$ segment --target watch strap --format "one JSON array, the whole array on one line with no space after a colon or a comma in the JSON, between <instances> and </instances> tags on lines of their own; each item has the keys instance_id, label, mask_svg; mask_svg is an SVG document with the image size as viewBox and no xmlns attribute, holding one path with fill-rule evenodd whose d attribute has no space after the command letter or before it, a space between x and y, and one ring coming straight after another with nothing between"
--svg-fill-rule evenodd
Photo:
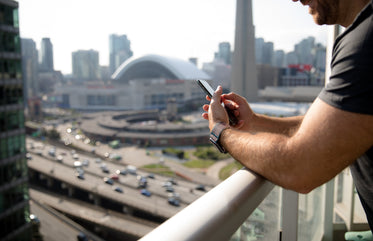
<instances>
[{"instance_id":1,"label":"watch strap","mask_svg":"<svg viewBox=\"0 0 373 241\"><path fill-rule=\"evenodd\" d=\"M222 123L217 123L215 125L210 133L210 139L209 137L210 142L211 142L217 147L219 151L223 153L227 153L223 146L221 146L220 142L219 142L221 134L225 129L229 128L229 125Z\"/></svg>"}]
</instances>

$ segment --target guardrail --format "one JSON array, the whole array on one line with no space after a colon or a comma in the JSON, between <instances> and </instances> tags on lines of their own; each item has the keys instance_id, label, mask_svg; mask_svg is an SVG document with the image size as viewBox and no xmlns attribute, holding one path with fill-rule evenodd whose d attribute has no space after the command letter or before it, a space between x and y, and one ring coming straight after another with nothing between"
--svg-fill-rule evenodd
<instances>
[{"instance_id":1,"label":"guardrail","mask_svg":"<svg viewBox=\"0 0 373 241\"><path fill-rule=\"evenodd\" d=\"M260 176L246 169L241 169L197 200L172 217L141 239L139 241L184 241L188 240L199 241L224 241L229 239L239 227L257 207L269 193L273 189L274 185Z\"/></svg>"}]
</instances>

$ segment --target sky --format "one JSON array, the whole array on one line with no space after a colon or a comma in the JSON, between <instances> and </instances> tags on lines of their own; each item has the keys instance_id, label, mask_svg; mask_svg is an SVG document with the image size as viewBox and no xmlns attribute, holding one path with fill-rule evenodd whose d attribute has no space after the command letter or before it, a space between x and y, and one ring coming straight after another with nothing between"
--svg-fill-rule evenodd
<instances>
[{"instance_id":1,"label":"sky","mask_svg":"<svg viewBox=\"0 0 373 241\"><path fill-rule=\"evenodd\" d=\"M53 45L55 70L59 70L66 74L71 73L71 53L78 50L94 50L99 51L100 59L100 65L108 65L109 59L109 34L126 35L131 42L131 47L135 57L147 54L156 54L178 58L186 60L191 57L197 57L199 64L206 62L211 62L220 42L230 42L233 50L234 40L236 1L231 0L72 0L18 0L19 4L20 33L22 38L32 38L36 43L39 50L42 37L49 37ZM268 42L273 42L275 50L281 49L287 52L292 51L295 44L309 36L314 36L316 41L326 45L327 33L327 26L316 26L308 12L308 8L290 0L253 0L253 21L255 26L256 38L261 37Z\"/></svg>"}]
</instances>

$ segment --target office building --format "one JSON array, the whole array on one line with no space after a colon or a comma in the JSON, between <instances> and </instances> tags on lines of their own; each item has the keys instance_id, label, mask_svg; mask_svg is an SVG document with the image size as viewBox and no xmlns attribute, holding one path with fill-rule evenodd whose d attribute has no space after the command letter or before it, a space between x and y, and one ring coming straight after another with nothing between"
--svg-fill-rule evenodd
<instances>
[{"instance_id":1,"label":"office building","mask_svg":"<svg viewBox=\"0 0 373 241\"><path fill-rule=\"evenodd\" d=\"M0 7L0 45L0 228L0 240L4 241L19 240L31 240L32 231L29 219L28 184L28 175L27 164L25 158L25 141L23 85L22 78L21 55L21 45L19 32L18 11L18 2L10 0L0 0Z\"/></svg>"},{"instance_id":2,"label":"office building","mask_svg":"<svg viewBox=\"0 0 373 241\"><path fill-rule=\"evenodd\" d=\"M231 47L229 42L221 42L223 43L219 43L219 51L215 53L215 59L220 60L221 60L227 65L231 65L232 60L232 56Z\"/></svg>"},{"instance_id":3,"label":"office building","mask_svg":"<svg viewBox=\"0 0 373 241\"><path fill-rule=\"evenodd\" d=\"M40 62L40 71L43 72L52 72L54 71L53 52L53 46L51 40L48 38L43 38L41 43Z\"/></svg>"},{"instance_id":4,"label":"office building","mask_svg":"<svg viewBox=\"0 0 373 241\"><path fill-rule=\"evenodd\" d=\"M80 82L96 80L99 80L100 73L99 72L100 68L99 67L99 54L97 51L93 50L78 50L80 51L73 52L72 55L72 71L73 77L79 81Z\"/></svg>"},{"instance_id":5,"label":"office building","mask_svg":"<svg viewBox=\"0 0 373 241\"><path fill-rule=\"evenodd\" d=\"M274 65L275 67L279 67L280 68L285 67L285 52L282 50L276 50L274 53Z\"/></svg>"},{"instance_id":6,"label":"office building","mask_svg":"<svg viewBox=\"0 0 373 241\"><path fill-rule=\"evenodd\" d=\"M39 88L38 83L38 53L35 42L31 39L21 39L22 59L22 74L24 86L24 99L26 104L28 99L29 98L37 97Z\"/></svg>"},{"instance_id":7,"label":"office building","mask_svg":"<svg viewBox=\"0 0 373 241\"><path fill-rule=\"evenodd\" d=\"M256 63L258 64L262 64L263 62L263 47L265 42L263 38L256 38L255 41L255 55Z\"/></svg>"},{"instance_id":8,"label":"office building","mask_svg":"<svg viewBox=\"0 0 373 241\"><path fill-rule=\"evenodd\" d=\"M133 52L131 51L130 42L126 35L121 35L112 34L109 38L109 62L110 74L113 74L118 67L129 58L133 55Z\"/></svg>"}]
</instances>

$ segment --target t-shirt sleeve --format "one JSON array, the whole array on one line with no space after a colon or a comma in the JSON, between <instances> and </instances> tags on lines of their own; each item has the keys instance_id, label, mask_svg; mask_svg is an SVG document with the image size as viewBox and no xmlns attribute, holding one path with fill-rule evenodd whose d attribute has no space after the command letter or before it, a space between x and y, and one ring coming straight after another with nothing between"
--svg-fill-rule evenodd
<instances>
[{"instance_id":1,"label":"t-shirt sleeve","mask_svg":"<svg viewBox=\"0 0 373 241\"><path fill-rule=\"evenodd\" d=\"M326 86L321 92L318 97L330 105L340 109L352 112L373 115L373 33L372 21L365 21L337 41L334 47L331 66L332 70L329 81Z\"/></svg>"}]
</instances>

